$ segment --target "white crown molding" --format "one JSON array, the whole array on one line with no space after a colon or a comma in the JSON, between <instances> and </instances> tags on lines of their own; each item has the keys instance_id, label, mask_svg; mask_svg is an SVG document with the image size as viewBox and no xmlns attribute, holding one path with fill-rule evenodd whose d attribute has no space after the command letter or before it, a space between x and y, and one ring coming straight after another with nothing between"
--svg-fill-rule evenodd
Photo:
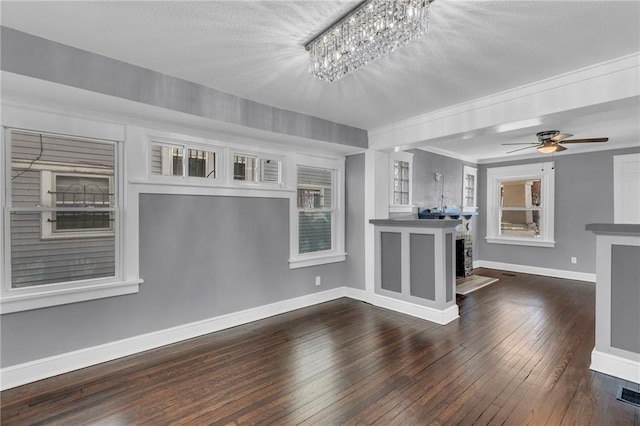
<instances>
[{"instance_id":1,"label":"white crown molding","mask_svg":"<svg viewBox=\"0 0 640 426\"><path fill-rule=\"evenodd\" d=\"M483 260L473 261L473 268L483 267L485 268L499 270L537 275L581 281L596 283L596 273L588 273L539 267L490 261Z\"/></svg>"},{"instance_id":2,"label":"white crown molding","mask_svg":"<svg viewBox=\"0 0 640 426\"><path fill-rule=\"evenodd\" d=\"M369 131L369 148L379 150L387 150L400 145L408 148L427 145L429 140L455 135L534 117L538 117L574 109L640 96L640 84L637 77L640 69L640 51L635 53L580 69L516 88L376 128Z\"/></svg>"}]
</instances>

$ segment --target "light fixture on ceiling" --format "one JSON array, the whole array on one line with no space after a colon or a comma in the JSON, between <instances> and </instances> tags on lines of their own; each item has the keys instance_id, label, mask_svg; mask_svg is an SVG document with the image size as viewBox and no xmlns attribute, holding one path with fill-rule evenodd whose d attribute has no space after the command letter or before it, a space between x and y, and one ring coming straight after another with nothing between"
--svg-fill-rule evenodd
<instances>
[{"instance_id":1,"label":"light fixture on ceiling","mask_svg":"<svg viewBox=\"0 0 640 426\"><path fill-rule=\"evenodd\" d=\"M399 47L417 38L427 30L429 4L434 0L366 0L305 45L310 57L309 72L322 80L333 82L356 70L372 61L385 56Z\"/></svg>"},{"instance_id":2,"label":"light fixture on ceiling","mask_svg":"<svg viewBox=\"0 0 640 426\"><path fill-rule=\"evenodd\" d=\"M537 147L537 149L540 153L545 154L550 154L555 152L559 152L568 149L564 147L559 145L555 142L550 141L546 141L541 145Z\"/></svg>"}]
</instances>

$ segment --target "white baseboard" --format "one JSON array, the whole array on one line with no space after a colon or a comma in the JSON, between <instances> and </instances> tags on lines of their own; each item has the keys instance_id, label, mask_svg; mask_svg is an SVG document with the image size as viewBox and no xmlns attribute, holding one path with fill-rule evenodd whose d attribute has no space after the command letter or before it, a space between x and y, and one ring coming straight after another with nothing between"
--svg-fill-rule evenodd
<instances>
[{"instance_id":1,"label":"white baseboard","mask_svg":"<svg viewBox=\"0 0 640 426\"><path fill-rule=\"evenodd\" d=\"M554 269L539 267L525 265L511 264L499 262L480 260L472 262L474 268L482 267L490 269L504 270L506 271L553 277L567 279L590 282L596 282L596 274Z\"/></svg>"},{"instance_id":2,"label":"white baseboard","mask_svg":"<svg viewBox=\"0 0 640 426\"><path fill-rule=\"evenodd\" d=\"M590 369L625 380L640 384L640 362L593 350L592 352Z\"/></svg>"},{"instance_id":3,"label":"white baseboard","mask_svg":"<svg viewBox=\"0 0 640 426\"><path fill-rule=\"evenodd\" d=\"M361 301L368 302L368 296L365 290L352 288L353 287L344 287L345 292L345 296L353 299Z\"/></svg>"},{"instance_id":4,"label":"white baseboard","mask_svg":"<svg viewBox=\"0 0 640 426\"><path fill-rule=\"evenodd\" d=\"M333 289L282 301L213 318L174 327L92 347L53 356L0 369L0 390L4 390L39 380L126 356L233 327L287 312L344 297L349 293L349 297L358 294L358 290L345 287L341 287Z\"/></svg>"},{"instance_id":5,"label":"white baseboard","mask_svg":"<svg viewBox=\"0 0 640 426\"><path fill-rule=\"evenodd\" d=\"M334 289L286 300L263 306L149 333L121 340L28 362L0 369L0 390L4 390L54 376L138 353L251 322L344 297L367 302L389 309L444 325L458 317L457 305L444 311L427 308L410 303L376 295L370 296L363 290L349 287L340 287Z\"/></svg>"},{"instance_id":6,"label":"white baseboard","mask_svg":"<svg viewBox=\"0 0 640 426\"><path fill-rule=\"evenodd\" d=\"M419 318L436 323L441 325L445 325L458 318L459 316L458 306L455 304L447 309L441 310L436 309L380 295L374 294L369 297L369 302L374 305Z\"/></svg>"}]
</instances>

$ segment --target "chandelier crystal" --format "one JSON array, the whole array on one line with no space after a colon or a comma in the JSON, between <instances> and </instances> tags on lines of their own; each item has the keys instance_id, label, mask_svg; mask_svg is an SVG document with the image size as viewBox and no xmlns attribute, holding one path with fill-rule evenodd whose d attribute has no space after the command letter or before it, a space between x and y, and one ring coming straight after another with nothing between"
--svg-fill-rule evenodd
<instances>
[{"instance_id":1,"label":"chandelier crystal","mask_svg":"<svg viewBox=\"0 0 640 426\"><path fill-rule=\"evenodd\" d=\"M333 82L369 63L386 55L420 36L427 31L428 11L431 0L368 0L361 4L304 46L310 53L309 72L323 81Z\"/></svg>"}]
</instances>

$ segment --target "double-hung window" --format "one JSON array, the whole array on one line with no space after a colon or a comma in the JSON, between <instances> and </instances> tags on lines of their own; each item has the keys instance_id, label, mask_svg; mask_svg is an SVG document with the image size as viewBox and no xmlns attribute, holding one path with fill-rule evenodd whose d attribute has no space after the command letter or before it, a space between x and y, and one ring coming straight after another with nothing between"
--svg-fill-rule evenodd
<instances>
[{"instance_id":1,"label":"double-hung window","mask_svg":"<svg viewBox=\"0 0 640 426\"><path fill-rule=\"evenodd\" d=\"M137 291L137 282L134 288L126 288L121 272L120 241L121 192L118 186L118 174L121 149L119 142L9 129L5 133L6 149L3 156L8 168L5 176L3 237L4 241L2 303L3 313L121 294Z\"/></svg>"},{"instance_id":2,"label":"double-hung window","mask_svg":"<svg viewBox=\"0 0 640 426\"><path fill-rule=\"evenodd\" d=\"M554 238L554 162L547 162L487 169L487 242L492 243L553 247L555 243Z\"/></svg>"},{"instance_id":3,"label":"double-hung window","mask_svg":"<svg viewBox=\"0 0 640 426\"><path fill-rule=\"evenodd\" d=\"M333 192L334 170L309 167L297 166L297 202L299 227L298 238L298 250L300 254L330 251L333 247L333 227L335 210L333 208Z\"/></svg>"},{"instance_id":4,"label":"double-hung window","mask_svg":"<svg viewBox=\"0 0 640 426\"><path fill-rule=\"evenodd\" d=\"M292 229L292 252L291 267L301 267L344 260L344 227L343 194L338 185L342 172L333 161L326 164L316 164L312 165L298 164L296 171L296 196L292 203L295 207L293 214L295 218Z\"/></svg>"}]
</instances>

